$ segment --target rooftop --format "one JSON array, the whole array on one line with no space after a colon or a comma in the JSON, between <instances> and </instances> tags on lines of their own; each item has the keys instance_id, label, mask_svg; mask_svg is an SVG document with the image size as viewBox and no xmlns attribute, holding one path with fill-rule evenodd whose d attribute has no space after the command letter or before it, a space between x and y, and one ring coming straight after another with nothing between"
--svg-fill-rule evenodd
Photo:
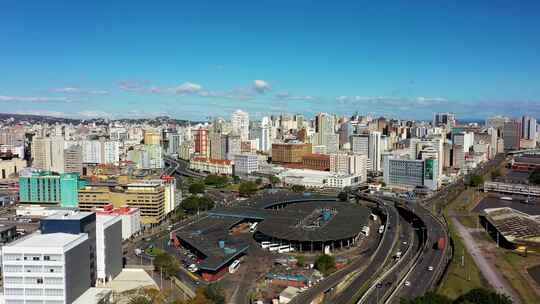
<instances>
[{"instance_id":1,"label":"rooftop","mask_svg":"<svg viewBox=\"0 0 540 304\"><path fill-rule=\"evenodd\" d=\"M486 217L491 224L495 226L498 231L510 242L533 242L537 243L540 242L540 221L534 217L528 215L511 208L505 207L503 208L489 208L484 210Z\"/></svg>"},{"instance_id":2,"label":"rooftop","mask_svg":"<svg viewBox=\"0 0 540 304\"><path fill-rule=\"evenodd\" d=\"M87 234L79 234L57 233L43 234L35 233L28 236L29 237L22 238L6 245L5 247L15 247L38 248L56 248L61 247L65 248L72 243L83 241L87 239Z\"/></svg>"},{"instance_id":3,"label":"rooftop","mask_svg":"<svg viewBox=\"0 0 540 304\"><path fill-rule=\"evenodd\" d=\"M136 269L124 268L121 273L110 282L108 287L109 287L115 292L120 293L131 290L143 287L148 288L152 288L159 289L157 284L152 278L145 270L141 269Z\"/></svg>"},{"instance_id":4,"label":"rooftop","mask_svg":"<svg viewBox=\"0 0 540 304\"><path fill-rule=\"evenodd\" d=\"M68 211L66 212L60 211L58 212L53 214L45 218L45 220L79 220L84 218L93 214L93 212L73 211Z\"/></svg>"}]
</instances>

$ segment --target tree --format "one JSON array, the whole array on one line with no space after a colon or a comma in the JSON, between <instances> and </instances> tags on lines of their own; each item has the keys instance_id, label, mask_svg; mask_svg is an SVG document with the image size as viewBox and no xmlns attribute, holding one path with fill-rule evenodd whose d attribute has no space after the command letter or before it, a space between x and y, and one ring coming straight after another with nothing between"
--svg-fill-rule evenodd
<instances>
[{"instance_id":1,"label":"tree","mask_svg":"<svg viewBox=\"0 0 540 304\"><path fill-rule=\"evenodd\" d=\"M271 175L269 178L270 183L272 186L273 188L276 184L280 183L280 181L279 177L275 176L276 175Z\"/></svg>"},{"instance_id":2,"label":"tree","mask_svg":"<svg viewBox=\"0 0 540 304\"><path fill-rule=\"evenodd\" d=\"M512 303L511 299L507 296L490 290L477 288L479 289L473 289L461 296L454 300L454 303L459 304L471 303L472 304L486 304L490 303L503 304L510 304Z\"/></svg>"},{"instance_id":3,"label":"tree","mask_svg":"<svg viewBox=\"0 0 540 304\"><path fill-rule=\"evenodd\" d=\"M476 174L471 176L469 184L472 187L476 187L482 185L484 182L484 178L480 175L476 175Z\"/></svg>"},{"instance_id":4,"label":"tree","mask_svg":"<svg viewBox=\"0 0 540 304\"><path fill-rule=\"evenodd\" d=\"M529 177L529 183L535 185L540 185L540 170L536 170L532 172Z\"/></svg>"},{"instance_id":5,"label":"tree","mask_svg":"<svg viewBox=\"0 0 540 304\"><path fill-rule=\"evenodd\" d=\"M190 214L194 214L198 212L199 211L205 211L214 208L214 203L209 197L205 196L200 197L196 196L189 196L182 201L181 206L186 212Z\"/></svg>"},{"instance_id":6,"label":"tree","mask_svg":"<svg viewBox=\"0 0 540 304\"><path fill-rule=\"evenodd\" d=\"M297 263L296 263L298 267L304 267L305 265L305 257L303 255L299 255L297 258Z\"/></svg>"},{"instance_id":7,"label":"tree","mask_svg":"<svg viewBox=\"0 0 540 304\"><path fill-rule=\"evenodd\" d=\"M160 271L162 270L166 277L173 276L180 270L180 265L177 259L171 255L165 252L159 252L154 259L153 263L155 268L155 270Z\"/></svg>"},{"instance_id":8,"label":"tree","mask_svg":"<svg viewBox=\"0 0 540 304\"><path fill-rule=\"evenodd\" d=\"M449 304L454 303L448 297L434 293L435 292L429 292L427 293L414 299L403 299L405 298L400 299L400 304Z\"/></svg>"},{"instance_id":9,"label":"tree","mask_svg":"<svg viewBox=\"0 0 540 304\"><path fill-rule=\"evenodd\" d=\"M235 175L231 178L233 178L233 182L236 184L240 182L241 180L241 178L239 176Z\"/></svg>"},{"instance_id":10,"label":"tree","mask_svg":"<svg viewBox=\"0 0 540 304\"><path fill-rule=\"evenodd\" d=\"M292 189L292 191L299 193L304 192L306 189L306 187L302 185L293 185L291 189Z\"/></svg>"},{"instance_id":11,"label":"tree","mask_svg":"<svg viewBox=\"0 0 540 304\"><path fill-rule=\"evenodd\" d=\"M335 271L335 259L334 257L329 255L324 254L319 256L318 256L315 262L315 268L321 272L325 275L326 275L330 274L334 269Z\"/></svg>"},{"instance_id":12,"label":"tree","mask_svg":"<svg viewBox=\"0 0 540 304\"><path fill-rule=\"evenodd\" d=\"M258 186L262 185L263 181L262 178L257 178L255 181L255 182Z\"/></svg>"},{"instance_id":13,"label":"tree","mask_svg":"<svg viewBox=\"0 0 540 304\"><path fill-rule=\"evenodd\" d=\"M199 194L204 193L205 189L205 185L203 183L199 182L195 182L195 183L190 184L188 190L191 194Z\"/></svg>"},{"instance_id":14,"label":"tree","mask_svg":"<svg viewBox=\"0 0 540 304\"><path fill-rule=\"evenodd\" d=\"M252 181L248 181L240 184L239 189L239 194L242 196L247 197L245 196L250 196L255 193L258 189L257 185L253 182Z\"/></svg>"},{"instance_id":15,"label":"tree","mask_svg":"<svg viewBox=\"0 0 540 304\"><path fill-rule=\"evenodd\" d=\"M218 187L221 187L227 184L228 180L229 179L225 176L223 176L212 174L205 177L204 182L207 185Z\"/></svg>"},{"instance_id":16,"label":"tree","mask_svg":"<svg viewBox=\"0 0 540 304\"><path fill-rule=\"evenodd\" d=\"M209 285L203 289L204 293L205 296L211 301L215 304L225 304L225 300L224 291L221 285L217 284L214 283Z\"/></svg>"}]
</instances>

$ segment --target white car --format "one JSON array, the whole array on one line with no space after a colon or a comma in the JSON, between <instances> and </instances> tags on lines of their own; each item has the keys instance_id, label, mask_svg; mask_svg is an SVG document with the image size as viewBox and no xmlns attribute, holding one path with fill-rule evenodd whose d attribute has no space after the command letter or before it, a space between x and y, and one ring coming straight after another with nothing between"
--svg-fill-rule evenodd
<instances>
[{"instance_id":1,"label":"white car","mask_svg":"<svg viewBox=\"0 0 540 304\"><path fill-rule=\"evenodd\" d=\"M410 287L410 281L405 281L404 285L408 287L409 285Z\"/></svg>"},{"instance_id":2,"label":"white car","mask_svg":"<svg viewBox=\"0 0 540 304\"><path fill-rule=\"evenodd\" d=\"M428 269L429 271L433 271L434 267L433 269L433 266L429 266Z\"/></svg>"}]
</instances>

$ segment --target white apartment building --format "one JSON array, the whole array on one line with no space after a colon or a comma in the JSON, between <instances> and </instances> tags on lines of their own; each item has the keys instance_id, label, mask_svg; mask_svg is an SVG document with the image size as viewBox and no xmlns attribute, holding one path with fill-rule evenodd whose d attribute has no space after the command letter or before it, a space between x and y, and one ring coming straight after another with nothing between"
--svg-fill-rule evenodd
<instances>
[{"instance_id":1,"label":"white apartment building","mask_svg":"<svg viewBox=\"0 0 540 304\"><path fill-rule=\"evenodd\" d=\"M122 268L122 221L121 217L112 215L101 215L96 217L96 256L97 284L109 282L121 272Z\"/></svg>"},{"instance_id":2,"label":"white apartment building","mask_svg":"<svg viewBox=\"0 0 540 304\"><path fill-rule=\"evenodd\" d=\"M249 138L249 114L241 110L237 110L232 114L231 119L232 127L232 131L239 135L242 141L247 141Z\"/></svg>"},{"instance_id":3,"label":"white apartment building","mask_svg":"<svg viewBox=\"0 0 540 304\"><path fill-rule=\"evenodd\" d=\"M368 161L367 155L356 153L335 153L330 155L330 171L343 174L348 174L353 175L360 176L362 182L367 181L367 177Z\"/></svg>"},{"instance_id":4,"label":"white apartment building","mask_svg":"<svg viewBox=\"0 0 540 304\"><path fill-rule=\"evenodd\" d=\"M255 154L235 154L233 158L234 164L234 168L235 174L249 174L259 169L258 156Z\"/></svg>"},{"instance_id":5,"label":"white apartment building","mask_svg":"<svg viewBox=\"0 0 540 304\"><path fill-rule=\"evenodd\" d=\"M278 174L278 176L283 183L289 185L301 185L307 188L334 188L341 189L345 187L350 187L359 185L362 181L360 176L324 171L304 169L289 169Z\"/></svg>"},{"instance_id":6,"label":"white apartment building","mask_svg":"<svg viewBox=\"0 0 540 304\"><path fill-rule=\"evenodd\" d=\"M2 247L2 263L5 304L66 304L71 303L87 290L91 286L90 277L90 263L88 254L90 247L87 234L74 234L60 233L42 234L36 233Z\"/></svg>"}]
</instances>

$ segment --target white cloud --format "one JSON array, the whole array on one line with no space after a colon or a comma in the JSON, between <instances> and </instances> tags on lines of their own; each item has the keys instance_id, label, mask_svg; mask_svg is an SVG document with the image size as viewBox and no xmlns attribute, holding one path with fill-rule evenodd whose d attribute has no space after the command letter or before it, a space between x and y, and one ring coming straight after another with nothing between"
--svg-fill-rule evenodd
<instances>
[{"instance_id":1,"label":"white cloud","mask_svg":"<svg viewBox=\"0 0 540 304\"><path fill-rule=\"evenodd\" d=\"M174 89L175 93L178 94L194 94L199 92L202 90L202 86L201 85L190 82L185 82L175 88Z\"/></svg>"},{"instance_id":2,"label":"white cloud","mask_svg":"<svg viewBox=\"0 0 540 304\"><path fill-rule=\"evenodd\" d=\"M102 111L88 110L84 110L86 111L81 111L77 113L76 112L76 116L83 118L113 118L114 116L113 114L106 112Z\"/></svg>"},{"instance_id":3,"label":"white cloud","mask_svg":"<svg viewBox=\"0 0 540 304\"><path fill-rule=\"evenodd\" d=\"M254 80L253 83L253 88L256 92L260 93L264 93L270 90L271 89L269 83L263 80Z\"/></svg>"},{"instance_id":4,"label":"white cloud","mask_svg":"<svg viewBox=\"0 0 540 304\"><path fill-rule=\"evenodd\" d=\"M4 96L0 95L0 102L33 102L38 103L59 102L70 102L72 101L68 98L64 97L35 97L13 96Z\"/></svg>"},{"instance_id":5,"label":"white cloud","mask_svg":"<svg viewBox=\"0 0 540 304\"><path fill-rule=\"evenodd\" d=\"M292 100L305 101L309 101L314 99L314 97L309 95L292 95L288 92L279 92L281 93L277 93L275 97L278 99L285 100L289 100L294 101Z\"/></svg>"},{"instance_id":6,"label":"white cloud","mask_svg":"<svg viewBox=\"0 0 540 304\"><path fill-rule=\"evenodd\" d=\"M110 91L104 90L92 90L82 89L78 87L64 87L62 88L57 88L52 90L53 92L58 93L70 94L89 95L108 95Z\"/></svg>"},{"instance_id":7,"label":"white cloud","mask_svg":"<svg viewBox=\"0 0 540 304\"><path fill-rule=\"evenodd\" d=\"M146 90L147 90L147 86L150 85L150 81L146 80L142 81L125 80L119 82L119 88L124 91L133 92L142 92Z\"/></svg>"},{"instance_id":8,"label":"white cloud","mask_svg":"<svg viewBox=\"0 0 540 304\"><path fill-rule=\"evenodd\" d=\"M66 115L66 113L58 111L40 110L25 110L23 111L18 111L14 112L14 114L27 115L33 115L46 116L61 117L65 117Z\"/></svg>"}]
</instances>

